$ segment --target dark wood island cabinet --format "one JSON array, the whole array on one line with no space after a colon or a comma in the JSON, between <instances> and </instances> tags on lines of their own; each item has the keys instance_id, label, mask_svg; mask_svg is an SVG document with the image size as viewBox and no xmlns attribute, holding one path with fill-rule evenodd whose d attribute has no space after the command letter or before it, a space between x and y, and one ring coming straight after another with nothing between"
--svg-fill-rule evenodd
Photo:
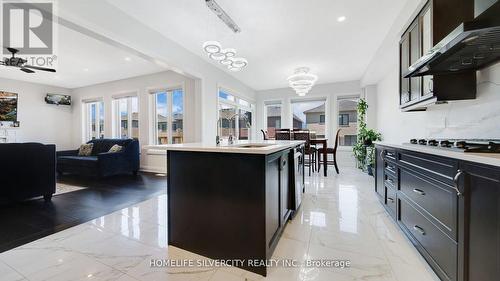
<instances>
[{"instance_id":1,"label":"dark wood island cabinet","mask_svg":"<svg viewBox=\"0 0 500 281\"><path fill-rule=\"evenodd\" d=\"M376 144L376 172L375 191L381 202L403 231L437 274L441 280L466 281L487 281L500 280L500 166L487 165L456 158L438 156L432 153L432 149L427 153L413 151L411 146L395 146Z\"/></svg>"},{"instance_id":2,"label":"dark wood island cabinet","mask_svg":"<svg viewBox=\"0 0 500 281\"><path fill-rule=\"evenodd\" d=\"M295 183L294 152L302 150L303 142L281 142L275 149L272 145L267 153L265 146L255 145L255 154L243 146L223 147L208 147L200 146L200 152L195 149L175 150L175 145L167 150L168 190L168 244L214 259L227 260L245 260L239 267L265 276L267 272L267 265L251 265L251 261L266 261L271 257L286 224L294 208L292 201L295 186L290 183ZM304 188L299 185L300 191Z\"/></svg>"}]
</instances>

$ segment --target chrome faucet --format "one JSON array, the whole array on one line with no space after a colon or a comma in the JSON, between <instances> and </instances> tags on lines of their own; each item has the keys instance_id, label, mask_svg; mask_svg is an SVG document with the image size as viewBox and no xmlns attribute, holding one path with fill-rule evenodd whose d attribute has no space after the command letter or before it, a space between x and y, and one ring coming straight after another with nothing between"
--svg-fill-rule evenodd
<instances>
[{"instance_id":1,"label":"chrome faucet","mask_svg":"<svg viewBox=\"0 0 500 281\"><path fill-rule=\"evenodd\" d=\"M217 122L217 128L216 145L219 146L221 142L220 131L222 122L224 119L228 120L228 121L230 125L230 133L228 139L228 144L232 145L233 143L234 145L234 139L235 129L232 125L233 121L237 118L235 117L241 116L246 120L245 124L246 128L250 128L251 126L246 115L240 114L235 114L229 118L220 117Z\"/></svg>"},{"instance_id":2,"label":"chrome faucet","mask_svg":"<svg viewBox=\"0 0 500 281\"><path fill-rule=\"evenodd\" d=\"M246 115L237 113L238 114L234 114L231 118L228 119L230 123L230 134L228 139L228 143L233 145L234 141L235 128L231 126L233 122L234 120L235 122L236 117L240 117L240 116L244 118L246 122L245 123L246 128L250 128L251 126Z\"/></svg>"}]
</instances>

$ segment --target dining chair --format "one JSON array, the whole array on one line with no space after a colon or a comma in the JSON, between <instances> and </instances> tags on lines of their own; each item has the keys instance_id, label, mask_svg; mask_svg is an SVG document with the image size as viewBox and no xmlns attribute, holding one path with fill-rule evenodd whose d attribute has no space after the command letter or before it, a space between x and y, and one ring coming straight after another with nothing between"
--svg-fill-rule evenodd
<instances>
[{"instance_id":1,"label":"dining chair","mask_svg":"<svg viewBox=\"0 0 500 281\"><path fill-rule=\"evenodd\" d=\"M337 148L338 148L339 136L341 129L338 129L336 133L335 141L334 143L334 147L332 148L327 148L327 158L331 153L333 156L333 161L328 161L328 157L326 160L321 158L322 153L319 153L318 151L318 163L320 163L328 165L334 165L335 169L337 174L339 174L339 170L338 165L336 158Z\"/></svg>"},{"instance_id":2,"label":"dining chair","mask_svg":"<svg viewBox=\"0 0 500 281\"><path fill-rule=\"evenodd\" d=\"M266 130L265 132L262 128L261 131L263 135L263 140L269 140L268 135Z\"/></svg>"},{"instance_id":3,"label":"dining chair","mask_svg":"<svg viewBox=\"0 0 500 281\"><path fill-rule=\"evenodd\" d=\"M308 156L308 161L304 161L305 166L309 166L309 176L311 176L311 168L314 173L316 170L317 160L316 156L317 152L316 148L312 147L310 143L310 136L309 132L302 132L296 131L298 132L294 132L294 140L301 140L305 141L305 147L304 154Z\"/></svg>"},{"instance_id":4,"label":"dining chair","mask_svg":"<svg viewBox=\"0 0 500 281\"><path fill-rule=\"evenodd\" d=\"M289 129L276 129L275 134L275 139L278 140L291 140L291 130Z\"/></svg>"}]
</instances>

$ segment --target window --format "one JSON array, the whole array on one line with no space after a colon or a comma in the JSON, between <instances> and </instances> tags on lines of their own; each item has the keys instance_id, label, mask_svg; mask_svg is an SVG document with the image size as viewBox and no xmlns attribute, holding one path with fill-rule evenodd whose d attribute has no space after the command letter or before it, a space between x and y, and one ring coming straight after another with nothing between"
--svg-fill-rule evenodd
<instances>
[{"instance_id":1,"label":"window","mask_svg":"<svg viewBox=\"0 0 500 281\"><path fill-rule=\"evenodd\" d=\"M320 124L324 124L325 122L325 116L326 115L322 114L320 116L320 122L319 120Z\"/></svg>"},{"instance_id":2,"label":"window","mask_svg":"<svg viewBox=\"0 0 500 281\"><path fill-rule=\"evenodd\" d=\"M344 137L344 141L343 145L346 146L354 146L357 140L357 136L355 135L345 135Z\"/></svg>"},{"instance_id":3,"label":"window","mask_svg":"<svg viewBox=\"0 0 500 281\"><path fill-rule=\"evenodd\" d=\"M182 89L177 89L173 90L167 90L157 91L153 93L154 113L154 130L153 128L155 144L160 144L183 143L183 125L184 103L184 94Z\"/></svg>"},{"instance_id":4,"label":"window","mask_svg":"<svg viewBox=\"0 0 500 281\"><path fill-rule=\"evenodd\" d=\"M349 114L339 114L339 126L349 126Z\"/></svg>"},{"instance_id":5,"label":"window","mask_svg":"<svg viewBox=\"0 0 500 281\"><path fill-rule=\"evenodd\" d=\"M131 138L138 140L139 138L139 114L138 97L125 97L123 98L119 98L114 101L115 105L115 119L117 123L115 127L114 137L120 138L124 139Z\"/></svg>"},{"instance_id":6,"label":"window","mask_svg":"<svg viewBox=\"0 0 500 281\"><path fill-rule=\"evenodd\" d=\"M269 103L265 105L265 111L266 117L265 117L267 124L267 133L269 138L274 139L275 137L275 133L276 129L280 129L281 127L281 123L282 107L281 103Z\"/></svg>"},{"instance_id":7,"label":"window","mask_svg":"<svg viewBox=\"0 0 500 281\"><path fill-rule=\"evenodd\" d=\"M316 137L321 138L326 137L326 126L325 122L326 118L326 114L325 110L326 100L318 100L314 101L292 101L293 121L293 129L308 129L312 134L316 134Z\"/></svg>"},{"instance_id":8,"label":"window","mask_svg":"<svg viewBox=\"0 0 500 281\"><path fill-rule=\"evenodd\" d=\"M254 109L254 105L248 101L237 97L229 93L225 90L219 88L218 98L219 96L218 111L218 116L219 120L218 125L218 135L222 138L228 138L232 133L235 138L241 140L247 140L251 139L252 127L253 129L252 120Z\"/></svg>"},{"instance_id":9,"label":"window","mask_svg":"<svg viewBox=\"0 0 500 281\"><path fill-rule=\"evenodd\" d=\"M359 99L358 95L354 97L339 97L337 101L339 114L338 117L338 124L341 130L339 134L339 146L352 146L356 143L357 139L357 133L358 129L357 122L357 104Z\"/></svg>"},{"instance_id":10,"label":"window","mask_svg":"<svg viewBox=\"0 0 500 281\"><path fill-rule=\"evenodd\" d=\"M104 103L101 101L96 101L94 102L86 102L84 106L85 106L85 122L86 126L85 131L85 140L89 140L101 138L104 138Z\"/></svg>"}]
</instances>

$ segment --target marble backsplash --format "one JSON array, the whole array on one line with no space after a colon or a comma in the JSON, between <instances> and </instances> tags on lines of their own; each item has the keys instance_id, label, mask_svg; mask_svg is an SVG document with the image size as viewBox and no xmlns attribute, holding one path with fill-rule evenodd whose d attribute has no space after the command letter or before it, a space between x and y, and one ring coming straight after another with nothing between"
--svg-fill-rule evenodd
<instances>
[{"instance_id":1,"label":"marble backsplash","mask_svg":"<svg viewBox=\"0 0 500 281\"><path fill-rule=\"evenodd\" d=\"M433 138L468 139L472 138L477 139L500 139L500 63L478 72L478 79L477 98L474 100L470 100L451 102L447 104L437 105L430 108L424 113L425 127L428 138Z\"/></svg>"}]
</instances>

